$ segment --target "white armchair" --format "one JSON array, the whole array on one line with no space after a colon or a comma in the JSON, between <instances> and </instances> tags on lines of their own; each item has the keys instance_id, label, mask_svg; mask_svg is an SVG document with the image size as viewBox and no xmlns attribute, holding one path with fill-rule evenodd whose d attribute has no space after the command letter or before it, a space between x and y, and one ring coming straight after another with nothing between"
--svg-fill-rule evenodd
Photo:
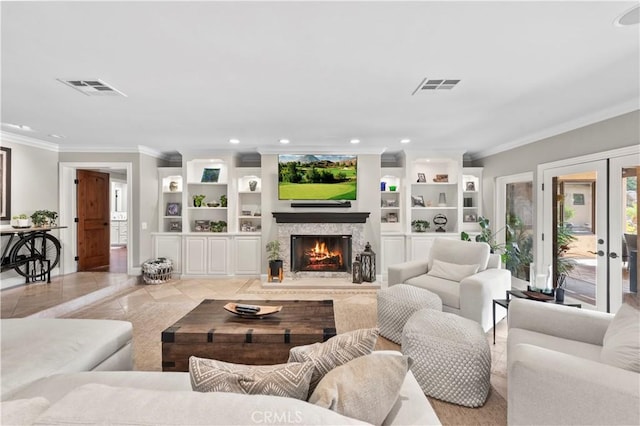
<instances>
[{"instance_id":1,"label":"white armchair","mask_svg":"<svg viewBox=\"0 0 640 426\"><path fill-rule=\"evenodd\" d=\"M638 370L640 363L640 333L638 329L640 318L633 308L627 307L615 316L611 314L542 302L513 298L509 304L507 349L508 379L508 425L640 425L640 375Z\"/></svg>"},{"instance_id":2,"label":"white armchair","mask_svg":"<svg viewBox=\"0 0 640 426\"><path fill-rule=\"evenodd\" d=\"M390 286L402 283L416 286L433 292L441 298L443 305L443 311L454 313L479 323L485 332L493 327L492 312L492 299L505 298L506 291L511 289L511 271L501 269L500 256L496 254L490 254L489 244L478 242L469 242L445 238L435 238L427 259L388 266L388 282ZM501 308L497 313L496 321L506 315Z\"/></svg>"}]
</instances>

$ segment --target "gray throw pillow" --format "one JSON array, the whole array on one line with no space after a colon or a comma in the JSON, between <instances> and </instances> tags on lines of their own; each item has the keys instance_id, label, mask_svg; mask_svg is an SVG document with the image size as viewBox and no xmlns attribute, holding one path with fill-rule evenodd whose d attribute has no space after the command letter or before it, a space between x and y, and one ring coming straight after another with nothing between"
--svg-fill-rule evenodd
<instances>
[{"instance_id":1,"label":"gray throw pillow","mask_svg":"<svg viewBox=\"0 0 640 426\"><path fill-rule=\"evenodd\" d=\"M607 364L628 370L640 373L640 311L625 303L620 308L609 325L603 339L603 347L601 353L601 360Z\"/></svg>"},{"instance_id":2,"label":"gray throw pillow","mask_svg":"<svg viewBox=\"0 0 640 426\"><path fill-rule=\"evenodd\" d=\"M342 365L358 357L370 354L374 349L378 336L379 332L377 328L370 329L361 329L337 335L322 343L316 343L309 345L295 347L290 350L288 362L312 362L315 367L310 384L309 395L312 393L318 383L326 373L338 366Z\"/></svg>"},{"instance_id":3,"label":"gray throw pillow","mask_svg":"<svg viewBox=\"0 0 640 426\"><path fill-rule=\"evenodd\" d=\"M313 363L293 363L255 366L229 363L210 359L199 358L192 356L189 361L189 368L192 390L200 392L225 392L260 395L272 395L307 400L309 385L314 369Z\"/></svg>"},{"instance_id":4,"label":"gray throw pillow","mask_svg":"<svg viewBox=\"0 0 640 426\"><path fill-rule=\"evenodd\" d=\"M310 403L321 406L343 415L377 425L381 425L395 404L411 363L409 357L396 354L380 354L375 353L357 358L328 372L319 383L309 399Z\"/></svg>"}]
</instances>

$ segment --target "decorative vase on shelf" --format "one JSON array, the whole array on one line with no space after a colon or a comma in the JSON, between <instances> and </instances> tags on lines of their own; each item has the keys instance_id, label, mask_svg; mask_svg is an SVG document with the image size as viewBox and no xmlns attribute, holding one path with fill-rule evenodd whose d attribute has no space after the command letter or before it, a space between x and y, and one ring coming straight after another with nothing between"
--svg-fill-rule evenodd
<instances>
[{"instance_id":1,"label":"decorative vase on shelf","mask_svg":"<svg viewBox=\"0 0 640 426\"><path fill-rule=\"evenodd\" d=\"M249 187L252 192L256 190L258 181L252 180L250 181L249 182Z\"/></svg>"},{"instance_id":2,"label":"decorative vase on shelf","mask_svg":"<svg viewBox=\"0 0 640 426\"><path fill-rule=\"evenodd\" d=\"M172 192L174 192L178 190L178 183L175 181L171 181L169 184L169 190Z\"/></svg>"},{"instance_id":3,"label":"decorative vase on shelf","mask_svg":"<svg viewBox=\"0 0 640 426\"><path fill-rule=\"evenodd\" d=\"M382 182L381 181L380 186L381 191L385 191L386 189L386 182Z\"/></svg>"},{"instance_id":4,"label":"decorative vase on shelf","mask_svg":"<svg viewBox=\"0 0 640 426\"><path fill-rule=\"evenodd\" d=\"M446 207L447 206L446 195L444 192L440 192L442 193L439 193L439 197L438 206L442 207Z\"/></svg>"}]
</instances>

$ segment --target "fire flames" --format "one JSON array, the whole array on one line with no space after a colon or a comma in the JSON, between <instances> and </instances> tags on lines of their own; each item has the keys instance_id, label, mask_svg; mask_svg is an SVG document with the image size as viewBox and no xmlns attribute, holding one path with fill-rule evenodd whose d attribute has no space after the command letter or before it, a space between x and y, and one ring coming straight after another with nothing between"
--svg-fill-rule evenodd
<instances>
[{"instance_id":1,"label":"fire flames","mask_svg":"<svg viewBox=\"0 0 640 426\"><path fill-rule=\"evenodd\" d=\"M309 263L309 266L322 266L325 268L333 266L338 267L342 265L342 253L339 251L332 251L328 249L327 245L323 242L316 240L315 245L306 250L305 251L305 256Z\"/></svg>"}]
</instances>

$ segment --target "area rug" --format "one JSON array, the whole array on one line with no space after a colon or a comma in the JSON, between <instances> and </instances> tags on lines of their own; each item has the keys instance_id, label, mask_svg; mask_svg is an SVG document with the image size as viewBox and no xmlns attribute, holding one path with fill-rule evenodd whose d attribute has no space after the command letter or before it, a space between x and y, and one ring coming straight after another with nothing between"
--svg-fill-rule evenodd
<instances>
[{"instance_id":1,"label":"area rug","mask_svg":"<svg viewBox=\"0 0 640 426\"><path fill-rule=\"evenodd\" d=\"M213 285L203 280L202 286L195 282L185 282L138 290L119 298L115 297L69 315L66 317L126 320L132 322L134 333L134 366L135 370L160 371L162 346L160 338L162 332L199 304L203 298L230 299L290 299L307 300L330 299L334 300L334 312L337 332L342 333L356 329L376 327L377 323L377 303L375 291L333 290L329 292L309 290L310 294L292 290L262 290L254 285L256 279L227 285ZM430 402L443 425L506 425L506 401L492 388L485 406L476 409L458 406L430 398ZM398 345L381 337L375 349L399 349ZM156 300L148 295L147 289L168 294L164 300ZM193 294L205 294L202 298L193 296ZM130 305L137 300L135 307Z\"/></svg>"}]
</instances>

